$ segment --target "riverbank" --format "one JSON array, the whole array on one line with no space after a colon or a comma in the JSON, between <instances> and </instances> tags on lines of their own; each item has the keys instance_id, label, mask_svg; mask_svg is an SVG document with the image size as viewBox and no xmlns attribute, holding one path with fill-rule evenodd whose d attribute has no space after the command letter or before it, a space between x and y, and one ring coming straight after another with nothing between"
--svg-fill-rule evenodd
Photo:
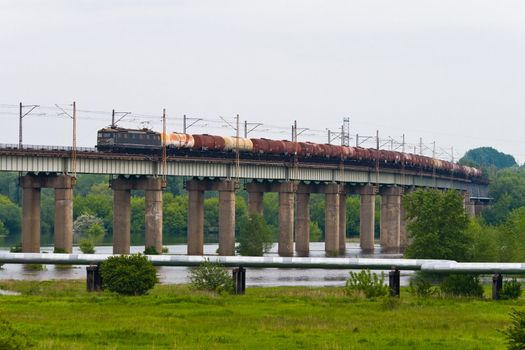
<instances>
[{"instance_id":1,"label":"riverbank","mask_svg":"<svg viewBox=\"0 0 525 350\"><path fill-rule=\"evenodd\" d=\"M425 299L412 297L403 289L401 299L386 299L368 300L351 298L345 295L341 287L291 287L249 288L244 296L218 295L193 291L186 285L158 285L148 295L140 297L122 297L108 293L86 293L84 280L62 281L0 281L0 289L21 292L20 296L0 296L0 318L9 320L15 328L25 333L35 345L35 349L270 349L445 349L496 349L505 347L504 338L500 331L509 325L509 311L525 307L525 298L514 301L491 301L487 288L485 300L429 298Z\"/></svg>"}]
</instances>

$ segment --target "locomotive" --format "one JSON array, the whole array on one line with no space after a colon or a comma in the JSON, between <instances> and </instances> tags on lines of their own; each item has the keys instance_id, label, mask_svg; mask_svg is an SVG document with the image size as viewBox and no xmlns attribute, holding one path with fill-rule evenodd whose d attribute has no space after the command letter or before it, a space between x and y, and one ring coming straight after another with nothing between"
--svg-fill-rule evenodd
<instances>
[{"instance_id":1,"label":"locomotive","mask_svg":"<svg viewBox=\"0 0 525 350\"><path fill-rule=\"evenodd\" d=\"M437 173L458 175L467 178L480 178L484 175L480 169L419 155L393 151L306 142L295 142L284 140L274 140L262 138L242 138L202 134L166 133L160 133L147 129L131 129L116 127L108 127L98 131L96 148L102 152L110 152L134 154L159 154L165 141L168 155L181 155L203 157L216 157L231 158L235 156L235 151L239 149L240 158L247 159L282 160L288 161L297 160L326 163L339 163L370 166L375 166L433 171Z\"/></svg>"}]
</instances>

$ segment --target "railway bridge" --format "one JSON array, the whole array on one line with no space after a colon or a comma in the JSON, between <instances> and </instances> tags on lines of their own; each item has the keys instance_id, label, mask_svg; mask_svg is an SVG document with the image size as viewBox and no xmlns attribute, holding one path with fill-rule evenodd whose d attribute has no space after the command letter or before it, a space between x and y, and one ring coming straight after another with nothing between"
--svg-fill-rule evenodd
<instances>
[{"instance_id":1,"label":"railway bridge","mask_svg":"<svg viewBox=\"0 0 525 350\"><path fill-rule=\"evenodd\" d=\"M160 252L162 247L162 194L165 176L185 177L188 196L188 255L202 255L204 239L204 191L219 191L219 255L227 256L235 254L235 192L243 187L248 193L248 211L262 214L264 192L277 192L279 199L279 255L287 256L305 256L309 255L309 198L311 193L322 193L325 197L325 248L327 255L336 256L345 253L346 221L346 195L360 195L360 245L365 250L374 250L375 197L381 196L380 227L380 243L384 249L395 251L407 246L407 238L402 205L403 194L418 188L456 189L464 194L466 211L474 216L486 201L488 189L486 180L440 173L429 169L411 169L383 167L378 163L374 165L352 165L283 160L258 160L219 156L170 156L164 163L161 156L98 152L94 149L82 148L74 152L64 147L4 147L0 148L0 171L20 172L23 198L22 248L24 252L40 252L40 189L47 187L55 189L55 248L65 252L72 251L73 202L72 195L76 173L112 175L109 185L114 193L113 216L113 253L118 254L129 253L130 246L131 190L138 189L145 191L145 245Z\"/></svg>"}]
</instances>

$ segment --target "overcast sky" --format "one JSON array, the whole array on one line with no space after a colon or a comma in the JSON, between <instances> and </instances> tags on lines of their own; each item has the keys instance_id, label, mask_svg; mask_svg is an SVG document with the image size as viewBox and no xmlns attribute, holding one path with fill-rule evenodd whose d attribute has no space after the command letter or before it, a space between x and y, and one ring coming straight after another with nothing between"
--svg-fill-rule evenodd
<instances>
[{"instance_id":1,"label":"overcast sky","mask_svg":"<svg viewBox=\"0 0 525 350\"><path fill-rule=\"evenodd\" d=\"M128 1L104 0L51 1L0 0L0 143L18 143L18 102L43 106L24 118L24 144L71 144L71 121L57 112L56 103L66 108L73 101L78 101L78 145L93 146L96 141L96 130L109 124L111 108L135 113L122 119L121 126L138 127L140 122L150 121L150 127L159 130L162 107L167 109L170 131L181 131L181 115L206 119L191 128L189 133L234 134L218 117L230 120L239 112L241 120L264 123L252 137L290 138L290 126L295 119L299 126L312 129L299 137L303 140L326 141L326 128L338 129L344 117L350 117L351 134L374 135L378 128L381 138L406 136L407 143L418 143L420 136L427 145L436 140L439 149L454 147L457 156L477 146L491 146L515 156L521 164L525 161L524 133L525 121L525 1L396 0L294 1Z\"/></svg>"}]
</instances>

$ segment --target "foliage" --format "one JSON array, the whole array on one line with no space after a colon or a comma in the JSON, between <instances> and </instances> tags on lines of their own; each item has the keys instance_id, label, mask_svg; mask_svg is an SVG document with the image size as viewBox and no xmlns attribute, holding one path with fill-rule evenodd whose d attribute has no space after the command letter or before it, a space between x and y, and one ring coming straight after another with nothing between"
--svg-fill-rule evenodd
<instances>
[{"instance_id":1,"label":"foliage","mask_svg":"<svg viewBox=\"0 0 525 350\"><path fill-rule=\"evenodd\" d=\"M145 247L144 254L147 255L158 255L159 253L154 246L147 246L149 247Z\"/></svg>"},{"instance_id":2,"label":"foliage","mask_svg":"<svg viewBox=\"0 0 525 350\"><path fill-rule=\"evenodd\" d=\"M410 279L408 292L414 296L421 297L428 297L432 296L436 294L436 290L433 286L431 282L429 277L421 273L417 273Z\"/></svg>"},{"instance_id":3,"label":"foliage","mask_svg":"<svg viewBox=\"0 0 525 350\"><path fill-rule=\"evenodd\" d=\"M27 335L13 327L10 322L4 319L0 319L0 349L5 350L23 350L29 348L34 346L28 339Z\"/></svg>"},{"instance_id":4,"label":"foliage","mask_svg":"<svg viewBox=\"0 0 525 350\"><path fill-rule=\"evenodd\" d=\"M368 270L361 270L359 273L349 272L350 277L346 280L345 289L346 293L350 295L363 294L367 298L372 298L376 297L385 296L388 294L388 286L384 284L385 275L382 271L380 277L377 273L372 273Z\"/></svg>"},{"instance_id":5,"label":"foliage","mask_svg":"<svg viewBox=\"0 0 525 350\"><path fill-rule=\"evenodd\" d=\"M468 253L472 240L466 231L469 221L463 206L464 199L457 191L451 190L444 192L432 189L421 189L406 195L403 201L406 217L408 221L407 228L412 241L405 253L408 258L446 259L462 261L468 260Z\"/></svg>"},{"instance_id":6,"label":"foliage","mask_svg":"<svg viewBox=\"0 0 525 350\"><path fill-rule=\"evenodd\" d=\"M525 349L525 310L513 310L510 314L512 325L503 331L504 335L505 334L508 347L509 350L520 350Z\"/></svg>"},{"instance_id":7,"label":"foliage","mask_svg":"<svg viewBox=\"0 0 525 350\"><path fill-rule=\"evenodd\" d=\"M14 242L16 237L21 230L21 217L22 219L21 209L18 205L14 203L6 196L0 194L0 221L3 227L1 234L6 236L6 242Z\"/></svg>"},{"instance_id":8,"label":"foliage","mask_svg":"<svg viewBox=\"0 0 525 350\"><path fill-rule=\"evenodd\" d=\"M459 160L459 164L466 165L472 165L485 168L494 167L498 169L515 166L517 165L515 158L511 155L500 152L495 149L491 147L481 147L473 149L466 152L466 154Z\"/></svg>"},{"instance_id":9,"label":"foliage","mask_svg":"<svg viewBox=\"0 0 525 350\"><path fill-rule=\"evenodd\" d=\"M206 259L204 262L190 271L190 281L192 289L201 290L205 290L215 292L233 292L233 281L232 277L226 269L219 264L215 264Z\"/></svg>"},{"instance_id":10,"label":"foliage","mask_svg":"<svg viewBox=\"0 0 525 350\"><path fill-rule=\"evenodd\" d=\"M511 169L505 169L498 171L496 175L491 179L489 190L489 197L493 198L492 205L487 209L482 214L487 223L492 225L501 223L505 220L508 213L517 208L525 206L525 168L521 168L517 169L513 168Z\"/></svg>"},{"instance_id":11,"label":"foliage","mask_svg":"<svg viewBox=\"0 0 525 350\"><path fill-rule=\"evenodd\" d=\"M18 253L23 252L22 245L21 243L20 243L15 246L13 246L10 248L10 252L14 253Z\"/></svg>"},{"instance_id":12,"label":"foliage","mask_svg":"<svg viewBox=\"0 0 525 350\"><path fill-rule=\"evenodd\" d=\"M316 222L310 222L309 226L310 232L310 242L317 242L322 241L322 232L319 226Z\"/></svg>"},{"instance_id":13,"label":"foliage","mask_svg":"<svg viewBox=\"0 0 525 350\"><path fill-rule=\"evenodd\" d=\"M446 277L442 282L440 286L441 291L444 295L451 296L472 297L483 298L483 288L479 280L478 276L474 275L461 275L451 274Z\"/></svg>"},{"instance_id":14,"label":"foliage","mask_svg":"<svg viewBox=\"0 0 525 350\"><path fill-rule=\"evenodd\" d=\"M82 253L87 254L94 254L95 252L95 246L92 240L83 238L84 239L80 239L79 246L80 249Z\"/></svg>"},{"instance_id":15,"label":"foliage","mask_svg":"<svg viewBox=\"0 0 525 350\"><path fill-rule=\"evenodd\" d=\"M146 256L139 254L131 255L111 256L101 264L100 269L104 288L116 293L126 295L142 295L152 289L157 282L156 270L152 263L148 260Z\"/></svg>"},{"instance_id":16,"label":"foliage","mask_svg":"<svg viewBox=\"0 0 525 350\"><path fill-rule=\"evenodd\" d=\"M55 247L53 251L53 253L58 254L63 254L68 252L63 248L57 248Z\"/></svg>"},{"instance_id":17,"label":"foliage","mask_svg":"<svg viewBox=\"0 0 525 350\"><path fill-rule=\"evenodd\" d=\"M247 224L242 227L239 239L239 243L236 249L240 255L251 256L261 256L270 250L272 246L273 236L271 231L262 216L254 213L249 216Z\"/></svg>"},{"instance_id":18,"label":"foliage","mask_svg":"<svg viewBox=\"0 0 525 350\"><path fill-rule=\"evenodd\" d=\"M500 292L500 299L505 300L516 299L520 297L522 293L521 284L522 283L518 282L516 278L512 278L511 280L507 281L503 284L503 287Z\"/></svg>"}]
</instances>

